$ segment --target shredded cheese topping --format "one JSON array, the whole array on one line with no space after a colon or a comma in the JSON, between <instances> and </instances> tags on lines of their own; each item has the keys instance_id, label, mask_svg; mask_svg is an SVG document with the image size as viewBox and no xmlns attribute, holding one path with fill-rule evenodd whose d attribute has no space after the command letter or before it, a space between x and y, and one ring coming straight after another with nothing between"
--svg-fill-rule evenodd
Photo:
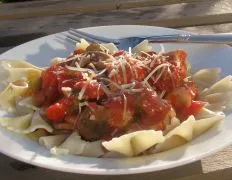
<instances>
[{"instance_id":1,"label":"shredded cheese topping","mask_svg":"<svg viewBox=\"0 0 232 180\"><path fill-rule=\"evenodd\" d=\"M126 98L125 94L123 94L124 103L123 103L124 105L123 118L124 121L126 117L127 103L127 96Z\"/></svg>"},{"instance_id":2,"label":"shredded cheese topping","mask_svg":"<svg viewBox=\"0 0 232 180\"><path fill-rule=\"evenodd\" d=\"M150 79L152 75L158 71L160 69L166 66L169 67L167 66L171 66L167 63L163 63L165 64L161 64L156 67L144 80L144 82L146 82Z\"/></svg>"},{"instance_id":3,"label":"shredded cheese topping","mask_svg":"<svg viewBox=\"0 0 232 180\"><path fill-rule=\"evenodd\" d=\"M83 97L85 92L88 85L87 82L83 87L79 93L78 99L81 100L82 100Z\"/></svg>"},{"instance_id":4,"label":"shredded cheese topping","mask_svg":"<svg viewBox=\"0 0 232 180\"><path fill-rule=\"evenodd\" d=\"M120 65L122 70L124 83L127 83L127 77L125 65L124 58L123 57L119 59Z\"/></svg>"}]
</instances>

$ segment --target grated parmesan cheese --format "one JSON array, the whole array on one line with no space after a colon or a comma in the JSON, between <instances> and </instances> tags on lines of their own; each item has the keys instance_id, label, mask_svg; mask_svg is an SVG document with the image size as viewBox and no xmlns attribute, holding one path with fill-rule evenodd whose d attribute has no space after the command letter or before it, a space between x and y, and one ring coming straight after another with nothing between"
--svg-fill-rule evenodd
<instances>
[{"instance_id":1,"label":"grated parmesan cheese","mask_svg":"<svg viewBox=\"0 0 232 180\"><path fill-rule=\"evenodd\" d=\"M72 91L73 90L69 87L62 87L61 89L64 95L64 96L69 97L71 95Z\"/></svg>"},{"instance_id":2,"label":"grated parmesan cheese","mask_svg":"<svg viewBox=\"0 0 232 180\"><path fill-rule=\"evenodd\" d=\"M152 75L160 69L166 66L171 66L169 64L165 63L163 64L161 64L156 67L145 79L144 82L145 80L145 82L149 80Z\"/></svg>"},{"instance_id":3,"label":"grated parmesan cheese","mask_svg":"<svg viewBox=\"0 0 232 180\"><path fill-rule=\"evenodd\" d=\"M83 100L82 99L86 90L88 84L85 84L79 93L78 98L79 100Z\"/></svg>"},{"instance_id":4,"label":"grated parmesan cheese","mask_svg":"<svg viewBox=\"0 0 232 180\"><path fill-rule=\"evenodd\" d=\"M124 107L123 116L123 120L125 120L126 116L127 102L127 96L126 98L125 94L123 94L124 102Z\"/></svg>"}]
</instances>

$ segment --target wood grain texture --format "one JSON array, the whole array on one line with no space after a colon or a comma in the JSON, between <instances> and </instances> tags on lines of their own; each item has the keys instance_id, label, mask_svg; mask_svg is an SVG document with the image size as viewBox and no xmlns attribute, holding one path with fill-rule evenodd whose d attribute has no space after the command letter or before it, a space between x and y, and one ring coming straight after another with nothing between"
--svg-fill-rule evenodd
<instances>
[{"instance_id":1,"label":"wood grain texture","mask_svg":"<svg viewBox=\"0 0 232 180\"><path fill-rule=\"evenodd\" d=\"M181 178L173 179L176 180L231 180L232 178L232 172L231 168L226 169L212 172L211 173L203 174L198 174L191 176Z\"/></svg>"},{"instance_id":2,"label":"wood grain texture","mask_svg":"<svg viewBox=\"0 0 232 180\"><path fill-rule=\"evenodd\" d=\"M230 3L230 0L223 0L219 1L204 1L196 3L189 3L175 4L156 7L148 7L128 9L116 10L106 12L90 13L80 13L65 15L56 16L40 17L24 19L12 20L2 20L0 24L0 36L8 36L35 33L44 33L48 34L62 31L66 30L71 27L75 28L79 28L91 26L126 24L154 25L158 26L171 27L176 27L191 26L231 22L232 3Z\"/></svg>"},{"instance_id":3,"label":"wood grain texture","mask_svg":"<svg viewBox=\"0 0 232 180\"><path fill-rule=\"evenodd\" d=\"M202 159L202 167L204 172L207 173L214 171L220 170L232 167L232 146L229 147L213 155L206 158Z\"/></svg>"},{"instance_id":4,"label":"wood grain texture","mask_svg":"<svg viewBox=\"0 0 232 180\"><path fill-rule=\"evenodd\" d=\"M232 170L231 172L232 164L232 146L225 149L206 158L202 159L202 162L198 161L192 164L181 167L176 168L155 173L148 173L140 175L120 176L123 180L129 179L127 180L144 179L152 180L155 178L156 180L163 179L167 180L171 179L182 180L193 180L197 179L201 180L215 180L219 179L224 180L231 179L232 175ZM2 155L0 155L0 173L1 173L0 177L4 179L10 179L21 178L26 180L33 176L35 180L43 180L44 178L64 180L80 179L84 179L99 180L97 179L105 180L105 179L109 180L119 178L115 177L97 176L98 177L79 175L75 175L66 173L62 173L39 168L35 169L31 169L25 172L15 172L10 166L6 166L13 160ZM211 33L216 32L223 32L224 29L229 29L232 25L232 24L224 24L226 25L212 26L201 26L197 27L181 28L185 30L190 30L193 32ZM0 48L0 53L4 51L10 48Z\"/></svg>"},{"instance_id":5,"label":"wood grain texture","mask_svg":"<svg viewBox=\"0 0 232 180\"><path fill-rule=\"evenodd\" d=\"M100 12L96 12L95 8L88 5L90 0L53 0L51 1L39 1L23 3L0 5L0 48L0 53L7 50L12 46L31 40L38 37L66 30L71 27L78 28L103 25L128 24L156 25L170 27L178 27L178 29L186 30L196 33L219 33L232 32L232 23L232 4L231 0L208 0L204 1L196 0L130 0L126 1L120 0L104 0L97 0ZM7 165L14 160L0 154L0 179L31 179L31 177L36 180L50 179L69 180L87 179L100 180L117 179L119 178L131 180L143 179L154 180L164 179L189 180L201 179L206 180L223 180L232 179L232 145L222 151L189 165L159 172L146 174L115 177L107 176L89 176L63 173L40 168L36 169L32 169L24 173L16 172ZM28 18L27 14L22 15L26 11L31 14L36 8L40 14L41 9L47 10L54 9L54 12L50 11L46 14L32 16ZM56 6L64 9L64 14L57 16ZM11 14L17 13L8 20L2 16L7 13ZM74 11L76 8L80 8L80 11ZM76 5L70 3L75 1ZM87 6L87 10L82 9ZM69 9L73 10L70 14ZM103 4L106 6L99 7ZM106 12L104 9L109 8ZM18 18L16 16L21 14Z\"/></svg>"},{"instance_id":6,"label":"wood grain texture","mask_svg":"<svg viewBox=\"0 0 232 180\"><path fill-rule=\"evenodd\" d=\"M171 4L188 3L196 2L200 2L200 0L164 0L166 1L160 0L133 0L125 1L121 0L119 1L113 0L107 1L102 0L98 1L58 1L55 3L47 2L44 2L43 6L41 9L40 4L34 4L34 7L31 7L32 4L20 9L15 8L11 6L11 10L9 13L9 6L0 6L1 12L0 16L0 20L7 20L20 19L29 18L42 17L60 15L72 14L81 13L87 13L100 12L114 10L118 10L125 9L142 7L159 6ZM48 6L45 5L49 3Z\"/></svg>"},{"instance_id":7,"label":"wood grain texture","mask_svg":"<svg viewBox=\"0 0 232 180\"><path fill-rule=\"evenodd\" d=\"M207 25L219 24L228 23L232 23L232 13L227 13L225 14L217 14L201 16L187 17L176 18L163 20L156 20L148 22L147 22L143 25L160 26L167 27L171 27L175 28L182 27L194 26Z\"/></svg>"},{"instance_id":8,"label":"wood grain texture","mask_svg":"<svg viewBox=\"0 0 232 180\"><path fill-rule=\"evenodd\" d=\"M141 174L128 175L112 176L102 176L86 175L67 173L50 170L42 168L31 169L21 172L15 170L8 164L10 164L16 160L9 158L4 155L0 154L0 179L3 180L13 180L17 179L22 180L31 180L32 176L34 180L46 180L44 179L51 180L83 180L81 179L90 180L116 180L119 178L125 180L138 180L142 179L149 180L170 180L202 173L201 165L200 161L190 164L167 170L156 172L147 173Z\"/></svg>"},{"instance_id":9,"label":"wood grain texture","mask_svg":"<svg viewBox=\"0 0 232 180\"><path fill-rule=\"evenodd\" d=\"M211 33L227 33L231 32L232 34L232 23L227 23L225 24L220 24L210 25L206 25L194 27L195 26L191 27L182 27L177 29L179 29L192 32L197 33L206 33L204 34Z\"/></svg>"}]
</instances>

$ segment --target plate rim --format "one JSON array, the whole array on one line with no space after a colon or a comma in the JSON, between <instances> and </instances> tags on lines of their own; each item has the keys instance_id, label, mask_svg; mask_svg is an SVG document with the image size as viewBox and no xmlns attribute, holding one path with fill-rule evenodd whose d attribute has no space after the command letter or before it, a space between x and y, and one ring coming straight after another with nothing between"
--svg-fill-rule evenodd
<instances>
[{"instance_id":1,"label":"plate rim","mask_svg":"<svg viewBox=\"0 0 232 180\"><path fill-rule=\"evenodd\" d=\"M202 153L194 158L186 158L181 161L176 163L172 163L169 165L158 167L160 168L154 167L150 167L146 169L142 168L128 169L110 169L108 172L107 169L99 171L98 169L91 170L91 169L80 170L76 169L64 168L43 163L34 161L30 161L30 160L23 157L21 157L6 151L3 151L0 147L0 152L10 157L26 163L32 164L37 166L54 170L58 171L57 170L65 172L93 175L116 175L137 174L150 172L153 172L170 169L171 168L177 167L191 163L201 159L202 158L208 156L225 148L232 144L232 138L230 143L227 142L222 145L218 148L216 148L210 151L211 152ZM108 26L97 26L81 28L78 30L82 30L85 31L89 29L98 28L103 28L111 26L122 27L126 28L129 26L147 28L147 27L152 28L157 28L164 29L172 31L173 30L181 32L184 32L191 33L191 32L175 29L156 26L131 25L110 25ZM55 36L55 35L67 32L68 31L64 31L60 32L45 36L26 42L4 52L4 53L0 54L0 58L6 53L26 44L30 42L49 37Z\"/></svg>"}]
</instances>

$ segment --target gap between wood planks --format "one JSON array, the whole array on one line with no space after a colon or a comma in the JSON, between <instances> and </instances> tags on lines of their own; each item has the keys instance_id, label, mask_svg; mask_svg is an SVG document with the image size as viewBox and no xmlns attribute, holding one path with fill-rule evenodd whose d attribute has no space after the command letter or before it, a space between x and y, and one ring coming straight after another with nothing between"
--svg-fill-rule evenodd
<instances>
[{"instance_id":1,"label":"gap between wood planks","mask_svg":"<svg viewBox=\"0 0 232 180\"><path fill-rule=\"evenodd\" d=\"M115 10L126 9L142 7L159 6L161 6L173 4L188 3L192 3L201 2L201 0L147 0L137 1L139 0L121 1L111 0L111 2L107 1L98 3L94 2L95 3L88 1L84 5L83 2L80 8L77 1L72 7L67 7L63 8L61 4L57 5L57 7L47 8L46 7L46 2L44 2L44 6L41 10L41 6L40 8L30 8L31 2L28 8L29 9L25 8L22 11L23 7L18 13L17 11L12 13L4 13L0 14L0 20L9 20L22 19L29 18L42 17L60 15L74 14L81 13L88 13L99 12ZM1 5L0 8L4 8L4 5ZM211 1L209 0L204 0L207 1Z\"/></svg>"},{"instance_id":2,"label":"gap between wood planks","mask_svg":"<svg viewBox=\"0 0 232 180\"><path fill-rule=\"evenodd\" d=\"M178 28L181 27L198 26L205 25L211 25L218 24L231 23L232 21L232 13L227 13L223 14L219 14L211 15L200 16L186 17L182 17L178 18L161 20L147 21L147 22L143 24L141 23L143 25L159 26L166 27Z\"/></svg>"}]
</instances>

